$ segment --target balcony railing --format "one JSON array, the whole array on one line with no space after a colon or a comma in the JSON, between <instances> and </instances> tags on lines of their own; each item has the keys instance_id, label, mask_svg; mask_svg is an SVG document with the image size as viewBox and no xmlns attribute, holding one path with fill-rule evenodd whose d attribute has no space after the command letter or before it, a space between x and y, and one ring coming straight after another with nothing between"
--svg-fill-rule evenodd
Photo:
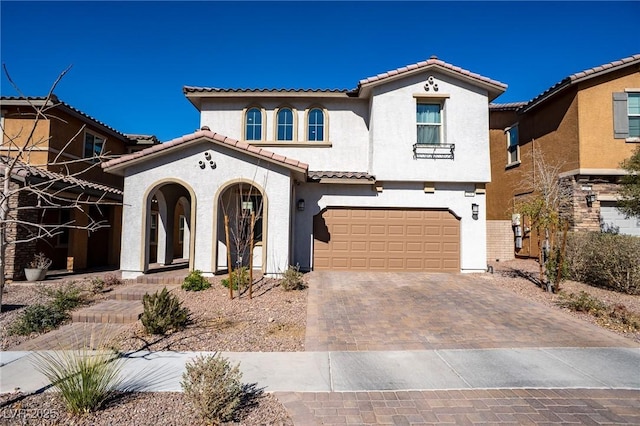
<instances>
[{"instance_id":1,"label":"balcony railing","mask_svg":"<svg viewBox=\"0 0 640 426\"><path fill-rule=\"evenodd\" d=\"M455 144L435 144L417 143L413 145L414 159L448 159L453 160L454 156Z\"/></svg>"}]
</instances>

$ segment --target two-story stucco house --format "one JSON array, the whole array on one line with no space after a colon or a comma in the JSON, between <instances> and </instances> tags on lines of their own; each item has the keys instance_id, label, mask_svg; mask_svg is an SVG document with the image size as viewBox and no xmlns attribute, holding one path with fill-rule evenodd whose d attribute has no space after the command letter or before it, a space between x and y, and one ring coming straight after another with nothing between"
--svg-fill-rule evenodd
<instances>
[{"instance_id":1,"label":"two-story stucco house","mask_svg":"<svg viewBox=\"0 0 640 426\"><path fill-rule=\"evenodd\" d=\"M631 156L640 142L640 53L572 74L528 102L490 105L490 125L492 181L487 187L487 213L490 247L495 248L488 258L506 260L515 256L537 257L539 252L535 233L530 231L531 225L528 217L519 217L513 206L530 194L536 174L534 170L534 152L542 154L548 163L559 167L560 181L570 189L572 201L568 209L570 231L586 230L595 231L611 229L630 235L640 235L640 221L636 218L625 218L617 209L619 179L627 172L619 164Z\"/></svg>"},{"instance_id":2,"label":"two-story stucco house","mask_svg":"<svg viewBox=\"0 0 640 426\"><path fill-rule=\"evenodd\" d=\"M201 131L104 163L105 171L124 175L123 243L121 265L124 277L133 277L147 272L154 249L159 263L169 264L176 258L188 259L190 267L210 274L227 270L228 256L225 220L253 212L256 218L253 265L267 274L280 274L290 265L299 265L302 270L378 270L474 272L486 270L485 186L490 180L488 103L506 90L506 85L434 58L361 80L354 90L282 89L278 90L184 87L185 96L201 113ZM176 225L180 241L176 245Z\"/></svg>"},{"instance_id":3,"label":"two-story stucco house","mask_svg":"<svg viewBox=\"0 0 640 426\"><path fill-rule=\"evenodd\" d=\"M11 159L18 158L20 162L9 173L7 181L13 187L10 202L13 214L8 223L9 240L23 242L9 245L4 273L8 279L19 279L23 277L23 269L37 252L42 252L53 261L51 269L77 271L93 267L117 266L120 259L121 207L123 178L106 173L100 168L99 154L115 157L137 151L159 142L155 136L124 134L53 96L47 97L0 97L2 139L0 145L0 174L4 175L10 168ZM25 223L40 225L50 230L56 228L55 236L34 238ZM38 200L36 192L16 189L27 186L48 192L55 201ZM77 197L91 201L84 209L68 207ZM102 225L91 232L86 228L91 221L98 222Z\"/></svg>"}]
</instances>

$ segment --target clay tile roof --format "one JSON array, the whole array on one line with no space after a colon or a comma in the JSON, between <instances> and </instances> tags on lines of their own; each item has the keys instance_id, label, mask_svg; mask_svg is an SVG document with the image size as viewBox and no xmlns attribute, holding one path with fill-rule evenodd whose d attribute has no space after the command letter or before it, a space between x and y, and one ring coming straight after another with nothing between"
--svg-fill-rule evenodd
<instances>
[{"instance_id":1,"label":"clay tile roof","mask_svg":"<svg viewBox=\"0 0 640 426\"><path fill-rule=\"evenodd\" d=\"M357 180L361 180L374 182L376 177L372 175L365 172L358 172L336 171L308 171L308 177L310 181L318 181L321 179L334 179Z\"/></svg>"},{"instance_id":2,"label":"clay tile roof","mask_svg":"<svg viewBox=\"0 0 640 426\"><path fill-rule=\"evenodd\" d=\"M279 88L220 88L208 87L188 86L184 85L183 88L183 94L192 93L346 93L350 91L346 89L309 89L311 88L303 89Z\"/></svg>"},{"instance_id":3,"label":"clay tile roof","mask_svg":"<svg viewBox=\"0 0 640 426\"><path fill-rule=\"evenodd\" d=\"M18 161L12 171L12 175L17 177L26 178L31 176L35 176L45 180L55 181L67 184L72 187L84 190L91 189L111 194L119 195L123 195L123 191L119 189L71 176L53 172ZM0 173L4 174L7 168L7 163L13 160L4 156L0 156L1 160L0 167Z\"/></svg>"},{"instance_id":4,"label":"clay tile roof","mask_svg":"<svg viewBox=\"0 0 640 426\"><path fill-rule=\"evenodd\" d=\"M572 74L557 83L535 97L523 107L523 112L530 109L569 86L575 83L600 75L630 66L636 64L640 64L640 54L634 54L634 55L591 68Z\"/></svg>"},{"instance_id":5,"label":"clay tile roof","mask_svg":"<svg viewBox=\"0 0 640 426\"><path fill-rule=\"evenodd\" d=\"M125 140L130 140L129 136L124 134L91 116L60 100L55 94L50 97L51 106L61 106L106 129L114 133ZM16 102L27 102L42 103L48 99L45 97L26 97L2 96L0 99L0 103L5 103L9 105Z\"/></svg>"},{"instance_id":6,"label":"clay tile roof","mask_svg":"<svg viewBox=\"0 0 640 426\"><path fill-rule=\"evenodd\" d=\"M271 152L225 136L208 130L200 130L142 150L132 154L124 155L101 164L106 171L117 166L122 166L135 160L161 152L195 141L202 138L207 138L221 145L225 146L232 147L236 150L243 151L256 157L263 158L273 162L279 163L289 168L293 167L307 171L308 169L308 164L286 157L277 155Z\"/></svg>"},{"instance_id":7,"label":"clay tile roof","mask_svg":"<svg viewBox=\"0 0 640 426\"><path fill-rule=\"evenodd\" d=\"M490 103L489 106L490 111L505 111L516 110L528 104L526 103L528 102L512 102L510 103Z\"/></svg>"},{"instance_id":8,"label":"clay tile roof","mask_svg":"<svg viewBox=\"0 0 640 426\"><path fill-rule=\"evenodd\" d=\"M496 80L491 79L445 62L432 56L429 60L423 61L379 74L375 76L370 77L360 80L358 87L359 86L384 80L393 76L399 75L429 66L436 65L474 79L506 89L507 85Z\"/></svg>"}]
</instances>

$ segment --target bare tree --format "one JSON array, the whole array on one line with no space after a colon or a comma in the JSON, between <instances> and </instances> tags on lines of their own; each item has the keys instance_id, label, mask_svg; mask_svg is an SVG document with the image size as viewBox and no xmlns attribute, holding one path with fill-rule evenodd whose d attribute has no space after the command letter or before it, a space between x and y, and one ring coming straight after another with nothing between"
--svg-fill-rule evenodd
<instances>
[{"instance_id":1,"label":"bare tree","mask_svg":"<svg viewBox=\"0 0 640 426\"><path fill-rule=\"evenodd\" d=\"M523 214L530 219L532 229L536 234L538 242L540 271L540 283L547 286L547 291L554 291L552 280L555 282L557 292L560 279L559 267L562 262L562 255L561 244L558 237L562 229L565 239L571 211L573 199L573 191L570 181L558 179L563 166L563 162L549 162L539 150L533 150L533 168L522 181L527 187L529 193L514 205L514 212ZM560 259L554 258L559 255Z\"/></svg>"},{"instance_id":2,"label":"bare tree","mask_svg":"<svg viewBox=\"0 0 640 426\"><path fill-rule=\"evenodd\" d=\"M49 145L50 136L44 137L39 135L38 130L40 124L47 120L62 120L54 114L55 107L60 104L54 94L54 90L70 68L65 69L55 80L43 101L34 102L22 93L9 74L5 65L2 66L7 79L19 95L28 105L28 111L24 116L29 118L27 126L9 134L3 125L2 132L2 141L3 153L0 157L0 246L0 310L6 281L7 253L11 246L33 242L40 239L54 237L69 229L79 229L91 232L106 226L105 221L94 221L89 214L89 208L118 203L106 198L111 189L79 178L91 168L100 166L100 160L106 154L100 153L88 163L85 159L75 159L64 155L70 145L84 130L84 125L76 133L52 159L48 155L43 162L40 149ZM59 224L50 224L43 220L46 212L52 209L64 209L83 212L88 217L86 225L79 225L72 220Z\"/></svg>"},{"instance_id":3,"label":"bare tree","mask_svg":"<svg viewBox=\"0 0 640 426\"><path fill-rule=\"evenodd\" d=\"M237 196L231 195L225 202L221 203L225 221L226 231L229 235L228 248L227 246L228 255L227 259L229 274L230 295L232 296L232 289L235 281L238 287L238 293L240 293L243 280L248 278L249 295L251 299L253 279L252 271L253 261L253 251L255 239L260 237L262 227L258 225L262 219L263 211L263 202L262 195L253 185L240 183ZM244 271L248 272L248 277L243 277Z\"/></svg>"}]
</instances>

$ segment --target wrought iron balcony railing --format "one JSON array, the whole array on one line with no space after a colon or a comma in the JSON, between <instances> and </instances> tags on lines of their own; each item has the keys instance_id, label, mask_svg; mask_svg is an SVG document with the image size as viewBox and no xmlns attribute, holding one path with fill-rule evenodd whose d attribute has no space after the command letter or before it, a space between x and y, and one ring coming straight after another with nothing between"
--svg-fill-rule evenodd
<instances>
[{"instance_id":1,"label":"wrought iron balcony railing","mask_svg":"<svg viewBox=\"0 0 640 426\"><path fill-rule=\"evenodd\" d=\"M449 159L453 160L454 156L455 144L437 144L417 143L413 145L414 159Z\"/></svg>"}]
</instances>

